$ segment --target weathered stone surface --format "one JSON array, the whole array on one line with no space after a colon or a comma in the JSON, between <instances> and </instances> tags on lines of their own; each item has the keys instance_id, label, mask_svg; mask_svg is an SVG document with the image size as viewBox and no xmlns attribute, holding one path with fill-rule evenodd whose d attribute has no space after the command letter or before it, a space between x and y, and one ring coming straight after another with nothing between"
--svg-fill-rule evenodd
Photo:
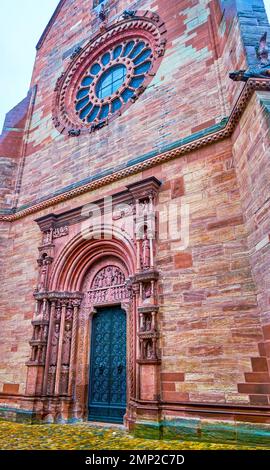
<instances>
[{"instance_id":1,"label":"weathered stone surface","mask_svg":"<svg viewBox=\"0 0 270 470\"><path fill-rule=\"evenodd\" d=\"M161 182L157 198L159 213L153 266L160 276L154 280L154 295L146 285L144 306L151 309L154 296L154 310L159 307L153 338L157 342L155 364L134 362L129 374L136 385L133 397L144 404L129 411L130 426L136 421L143 421L136 432L160 438L162 432L160 423L153 424L159 415L170 416L170 403L176 410L176 417L163 430L164 437L195 438L213 439L224 435L228 441L243 439L250 430L244 427L200 422L201 417L190 419L199 404L203 411L210 404L219 408L215 416L219 421L223 406L230 409L232 420L236 421L240 415L238 407L268 406L270 394L270 215L269 190L270 168L269 91L256 90L243 95L237 104L242 88L229 80L228 71L246 66L246 30L242 41L244 14L227 8L227 2L143 0L136 1L136 8L158 12L167 29L167 44L161 64L150 85L134 104L107 126L94 133L69 137L58 132L52 121L52 100L57 79L66 67L74 48L97 33L100 25L87 0L65 0L38 48L31 86L38 93L29 106L30 96L8 115L1 143L0 158L0 204L3 211L10 209L18 197L18 209L66 192L68 196L48 206L40 206L36 213L0 223L1 338L0 345L0 403L13 420L16 407L32 413L33 404L26 395L41 394L43 371L27 372L35 304L33 293L37 287L40 271L36 261L42 250L42 234L35 220L53 213L64 217L68 228L64 235L55 239L52 273L66 260L67 252L83 229L82 219L71 222L73 210L112 195L123 196L132 185L153 177ZM80 347L85 353L82 362L74 366L82 378L75 391L86 404L88 390L90 342L89 329L80 324ZM83 262L91 251L90 247L73 260L74 272L72 276L63 268L60 276L68 284L73 279L79 291L88 268ZM86 192L80 189L82 185L129 168L140 163L135 173L121 173L121 179L109 181ZM256 37L264 20L261 0L251 0L251 4ZM160 215L169 205L173 206L173 221L180 232L176 238L168 234L169 225ZM129 2L116 0L110 12L109 21L115 22ZM238 105L231 132L217 136ZM142 260L131 258L126 277L133 277ZM135 318L130 336L136 338L139 319ZM121 213L118 218L120 234L126 233ZM172 158L163 161L161 155L166 151L173 151ZM144 263L149 263L148 245L144 244ZM66 403L62 419L70 419L69 407ZM159 158L154 167L147 164L153 155ZM185 144L191 145L184 154L176 149ZM207 145L199 146L198 142L207 135ZM118 258L123 261L127 252L122 248ZM183 230L185 214L188 214L187 231ZM137 360L139 356L134 345L129 345ZM189 418L180 415L183 403ZM55 289L61 281L49 279ZM36 406L41 416L43 405L40 401ZM258 430L258 436L264 441L266 434ZM79 194L69 192L80 187Z\"/></svg>"}]
</instances>

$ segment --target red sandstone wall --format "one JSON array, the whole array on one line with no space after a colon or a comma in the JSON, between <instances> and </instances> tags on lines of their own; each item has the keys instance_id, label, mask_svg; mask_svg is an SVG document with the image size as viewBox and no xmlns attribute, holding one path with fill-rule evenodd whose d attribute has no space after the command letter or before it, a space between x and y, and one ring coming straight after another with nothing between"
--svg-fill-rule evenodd
<instances>
[{"instance_id":1,"label":"red sandstone wall","mask_svg":"<svg viewBox=\"0 0 270 470\"><path fill-rule=\"evenodd\" d=\"M256 289L249 264L246 234L251 228L243 224L240 193L245 215L249 207L249 197L245 192L245 171L241 177L242 168L248 168L250 158L236 133L235 156L234 161L229 140L208 147L112 185L58 205L47 210L5 226L5 245L2 274L1 333L6 340L0 344L0 391L23 393L25 389L26 371L25 363L29 357L30 349L27 343L32 334L31 322L34 306L32 294L36 284L38 247L40 240L40 231L34 220L46 213L63 211L97 199L110 192L119 191L127 184L153 174L163 182L159 201L185 202L189 204L191 218L189 247L183 252L177 250L177 244L167 240L161 241L158 248L158 267L161 271L160 294L161 307L162 398L169 401L187 401L241 403L256 402L258 392L241 386L256 376L246 375L263 369L263 358L258 348L263 339L259 313L256 300ZM138 1L136 7L157 10L166 22L169 34L167 51L157 76L142 97L120 118L91 137L71 139L58 135L51 122L51 102L54 85L64 66L61 55L93 31L89 16L89 1L80 1L80 9L74 6L74 2L67 1L39 53L31 85L38 84L38 92L33 115L20 199L20 204L26 203L80 180L111 165L135 157L215 123L227 114L241 88L228 81L227 72L233 68L239 68L244 60L237 24L230 30L217 11L210 26L207 1ZM267 140L266 120L262 126L264 138L260 150L250 154L257 166L261 160ZM244 131L252 122L252 110L247 120L243 117L241 126L251 147L249 131ZM119 14L129 3L118 0L112 14ZM255 138L261 124L260 108L257 103ZM262 312L267 313L267 296L261 294ZM265 278L253 270L253 275L260 283ZM188 15L179 10L179 4L184 9L189 9ZM268 230L266 222L261 232L264 236ZM236 162L238 181L235 172L234 163ZM244 161L238 166L240 157ZM263 173L258 166L261 179ZM262 178L258 187L262 187Z\"/></svg>"},{"instance_id":2,"label":"red sandstone wall","mask_svg":"<svg viewBox=\"0 0 270 470\"><path fill-rule=\"evenodd\" d=\"M28 96L7 113L2 132L0 136L0 209L7 209L13 207L14 203L14 194L15 184L17 176L19 163L22 155L23 143L26 138L25 132L25 128L31 95L30 91Z\"/></svg>"},{"instance_id":3,"label":"red sandstone wall","mask_svg":"<svg viewBox=\"0 0 270 470\"><path fill-rule=\"evenodd\" d=\"M270 121L269 92L256 92L250 102L233 136L233 151L241 200L248 237L247 238L253 277L256 283L260 318L263 329L263 336L258 343L258 349L261 359L259 363L253 364L253 373L247 377L248 384L241 387L240 391L247 391L251 394L257 394L252 397L252 402L263 404L269 404L266 394L270 395L270 379L266 380L267 362L268 360L268 371L270 366L270 232L270 191L269 187L270 175Z\"/></svg>"},{"instance_id":4,"label":"red sandstone wall","mask_svg":"<svg viewBox=\"0 0 270 470\"><path fill-rule=\"evenodd\" d=\"M161 271L160 294L161 313L162 393L163 400L174 401L186 401L244 403L249 401L248 393L238 393L238 384L245 383L245 373L252 372L251 357L259 357L258 343L263 338L256 300L256 292L249 265L245 230L243 223L236 177L232 158L231 145L229 140L191 154L124 180L118 184L95 191L54 207L53 212L63 211L97 199L113 191L119 191L128 183L153 175L163 181L159 202L164 203L171 200L176 203L189 203L191 221L189 247L184 251L178 251L178 243L167 240L160 241L158 248L157 267ZM36 260L40 235L39 229L31 216L12 224L10 234L12 240L6 261L6 276L3 282L3 288L8 299L5 303L5 316L2 328L6 343L1 348L1 383L20 384L20 392L24 392L26 369L24 363L28 360L30 349L27 343L32 333L31 322L34 306L32 295L36 282ZM34 218L53 211L49 209L38 214ZM68 238L63 238L61 243L66 244ZM8 263L11 256L14 262ZM73 228L70 237L75 233Z\"/></svg>"},{"instance_id":5,"label":"red sandstone wall","mask_svg":"<svg viewBox=\"0 0 270 470\"><path fill-rule=\"evenodd\" d=\"M136 8L157 11L165 22L168 30L168 41L166 53L156 76L146 91L135 104L109 126L90 136L81 136L79 140L60 136L53 126L51 116L53 90L57 79L65 67L69 59L63 60L63 56L81 41L94 34L98 26L97 21L89 8L89 0L73 1L67 0L38 53L31 85L38 84L38 89L28 144L27 155L19 204L24 204L45 196L49 196L57 190L115 165L140 156L154 149L162 149L165 145L212 125L228 115L234 95L233 88L228 76L228 71L243 66L243 50L237 26L230 28L226 15L222 17L217 2L210 2L211 14L208 0L165 1L161 0L136 1ZM112 2L111 19L118 17L131 2L120 0Z\"/></svg>"},{"instance_id":6,"label":"red sandstone wall","mask_svg":"<svg viewBox=\"0 0 270 470\"><path fill-rule=\"evenodd\" d=\"M163 169L162 178L166 179L161 196L163 201L170 200L181 203L187 202L190 207L190 242L186 251L177 252L177 243L166 241L159 246L158 265L164 275L160 288L162 308L162 360L163 400L169 401L245 403L249 400L247 394L238 394L238 384L245 381L244 372L252 371L250 357L259 355L257 344L262 338L262 333L256 299L256 292L249 265L248 252L237 183L230 145L229 141L205 149L188 157L177 160ZM177 181L182 179L182 191L174 191Z\"/></svg>"}]
</instances>

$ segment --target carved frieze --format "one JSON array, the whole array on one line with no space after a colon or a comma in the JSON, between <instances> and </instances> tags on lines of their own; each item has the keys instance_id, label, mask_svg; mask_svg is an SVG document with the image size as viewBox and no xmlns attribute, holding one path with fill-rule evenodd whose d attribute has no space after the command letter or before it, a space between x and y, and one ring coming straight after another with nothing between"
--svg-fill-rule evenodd
<instances>
[{"instance_id":1,"label":"carved frieze","mask_svg":"<svg viewBox=\"0 0 270 470\"><path fill-rule=\"evenodd\" d=\"M124 273L118 267L114 266L107 266L97 273L92 283L91 289L87 293L87 299L89 304L98 304L114 302L126 300L130 298L130 292L127 286Z\"/></svg>"},{"instance_id":2,"label":"carved frieze","mask_svg":"<svg viewBox=\"0 0 270 470\"><path fill-rule=\"evenodd\" d=\"M59 227L53 229L53 239L59 238L65 236L67 236L69 233L69 226L67 225Z\"/></svg>"}]
</instances>

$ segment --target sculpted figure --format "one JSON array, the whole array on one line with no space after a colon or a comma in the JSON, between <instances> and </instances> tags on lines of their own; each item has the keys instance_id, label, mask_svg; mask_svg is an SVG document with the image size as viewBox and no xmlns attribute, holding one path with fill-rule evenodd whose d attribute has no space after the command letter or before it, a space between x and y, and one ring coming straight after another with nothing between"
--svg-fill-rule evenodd
<instances>
[{"instance_id":1,"label":"sculpted figure","mask_svg":"<svg viewBox=\"0 0 270 470\"><path fill-rule=\"evenodd\" d=\"M48 376L48 393L49 395L53 395L54 393L55 375L56 371L56 367L53 365L54 366L50 366Z\"/></svg>"},{"instance_id":2,"label":"sculpted figure","mask_svg":"<svg viewBox=\"0 0 270 470\"><path fill-rule=\"evenodd\" d=\"M149 299L152 295L151 283L147 283L144 287L144 299Z\"/></svg>"},{"instance_id":3,"label":"sculpted figure","mask_svg":"<svg viewBox=\"0 0 270 470\"><path fill-rule=\"evenodd\" d=\"M152 351L152 346L150 341L148 341L146 347L146 358L148 359L152 359L153 349Z\"/></svg>"},{"instance_id":4,"label":"sculpted figure","mask_svg":"<svg viewBox=\"0 0 270 470\"><path fill-rule=\"evenodd\" d=\"M269 50L267 46L267 32L265 32L260 41L259 45L256 49L256 53L258 60L258 65L252 66L248 68L250 69L244 70L234 71L229 75L232 80L237 81L241 81L246 82L250 78L270 78L270 69Z\"/></svg>"},{"instance_id":5,"label":"sculpted figure","mask_svg":"<svg viewBox=\"0 0 270 470\"><path fill-rule=\"evenodd\" d=\"M45 290L46 284L47 273L48 269L48 265L46 259L44 259L43 258L41 267L40 278L39 291L41 291Z\"/></svg>"},{"instance_id":6,"label":"sculpted figure","mask_svg":"<svg viewBox=\"0 0 270 470\"><path fill-rule=\"evenodd\" d=\"M59 339L59 335L60 327L58 323L56 323L52 339L51 346L51 365L56 365L57 361L58 343Z\"/></svg>"},{"instance_id":7,"label":"sculpted figure","mask_svg":"<svg viewBox=\"0 0 270 470\"><path fill-rule=\"evenodd\" d=\"M143 240L142 241L142 261L143 269L148 269L150 266L150 243L148 238L147 237L147 232L145 231Z\"/></svg>"},{"instance_id":8,"label":"sculpted figure","mask_svg":"<svg viewBox=\"0 0 270 470\"><path fill-rule=\"evenodd\" d=\"M150 331L151 329L151 323L152 325L151 317L148 316L146 320L146 331Z\"/></svg>"},{"instance_id":9,"label":"sculpted figure","mask_svg":"<svg viewBox=\"0 0 270 470\"><path fill-rule=\"evenodd\" d=\"M107 268L106 279L106 286L110 286L112 285L113 277L112 268L110 267Z\"/></svg>"},{"instance_id":10,"label":"sculpted figure","mask_svg":"<svg viewBox=\"0 0 270 470\"><path fill-rule=\"evenodd\" d=\"M66 394L68 390L68 384L69 372L69 368L67 365L63 365L62 368L61 372L60 385L60 389L62 394Z\"/></svg>"},{"instance_id":11,"label":"sculpted figure","mask_svg":"<svg viewBox=\"0 0 270 470\"><path fill-rule=\"evenodd\" d=\"M66 323L65 328L65 330L63 342L63 349L62 364L68 365L69 364L70 354L70 350L72 334L72 330L71 323Z\"/></svg>"}]
</instances>

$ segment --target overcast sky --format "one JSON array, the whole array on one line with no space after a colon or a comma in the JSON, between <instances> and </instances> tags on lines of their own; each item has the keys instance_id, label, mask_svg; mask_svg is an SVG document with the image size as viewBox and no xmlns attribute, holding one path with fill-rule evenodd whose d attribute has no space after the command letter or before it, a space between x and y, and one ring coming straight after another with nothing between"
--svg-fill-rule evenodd
<instances>
[{"instance_id":1,"label":"overcast sky","mask_svg":"<svg viewBox=\"0 0 270 470\"><path fill-rule=\"evenodd\" d=\"M7 0L0 0L0 42L2 53L2 59L0 79L1 98L0 103L0 134L3 123L5 114L21 100L26 96L29 86L35 55L35 46L48 22L58 3L58 0L12 0L12 2ZM270 17L270 0L264 0Z\"/></svg>"}]
</instances>

